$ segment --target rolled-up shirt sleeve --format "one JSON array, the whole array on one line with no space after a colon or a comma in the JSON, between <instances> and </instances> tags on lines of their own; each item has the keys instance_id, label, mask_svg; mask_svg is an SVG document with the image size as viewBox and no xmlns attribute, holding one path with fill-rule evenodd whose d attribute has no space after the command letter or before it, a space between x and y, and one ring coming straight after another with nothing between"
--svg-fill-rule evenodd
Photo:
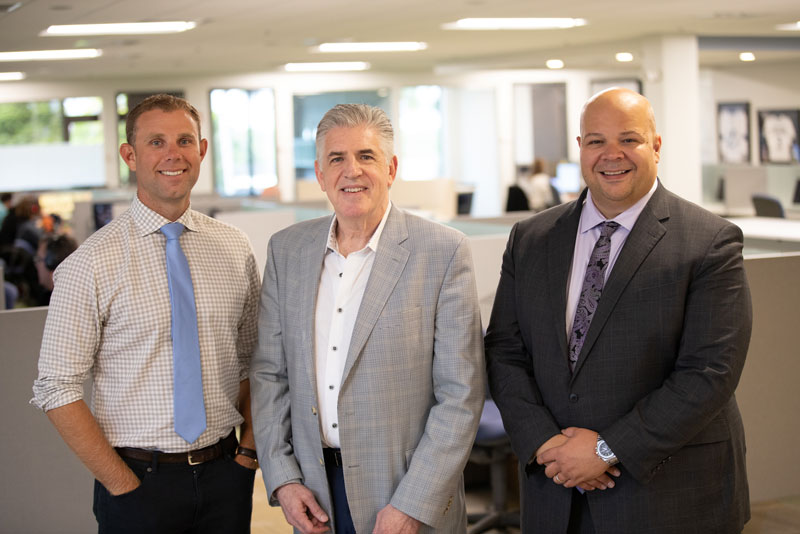
<instances>
[{"instance_id":1,"label":"rolled-up shirt sleeve","mask_svg":"<svg viewBox=\"0 0 800 534\"><path fill-rule=\"evenodd\" d=\"M83 385L92 368L100 341L102 319L99 312L94 270L90 255L78 249L59 266L54 274L55 287L51 298L42 341L38 366L38 377L34 382L32 404L45 412L76 401L83 399Z\"/></svg>"}]
</instances>

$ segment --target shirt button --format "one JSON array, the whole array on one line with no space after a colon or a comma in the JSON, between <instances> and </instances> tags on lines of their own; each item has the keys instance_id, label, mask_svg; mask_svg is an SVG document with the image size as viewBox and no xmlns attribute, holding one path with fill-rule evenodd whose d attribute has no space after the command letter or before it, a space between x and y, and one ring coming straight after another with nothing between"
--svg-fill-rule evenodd
<instances>
[{"instance_id":1,"label":"shirt button","mask_svg":"<svg viewBox=\"0 0 800 534\"><path fill-rule=\"evenodd\" d=\"M336 387L333 385L329 385L329 389L332 390Z\"/></svg>"},{"instance_id":2,"label":"shirt button","mask_svg":"<svg viewBox=\"0 0 800 534\"><path fill-rule=\"evenodd\" d=\"M569 399L570 403L574 403L578 402L579 398L579 397L577 394L573 393L569 395Z\"/></svg>"},{"instance_id":3,"label":"shirt button","mask_svg":"<svg viewBox=\"0 0 800 534\"><path fill-rule=\"evenodd\" d=\"M337 349L336 345L335 347L334 345L332 348L333 351L336 351Z\"/></svg>"},{"instance_id":4,"label":"shirt button","mask_svg":"<svg viewBox=\"0 0 800 534\"><path fill-rule=\"evenodd\" d=\"M333 423L332 426L333 429L338 428L338 424L337 423Z\"/></svg>"},{"instance_id":5,"label":"shirt button","mask_svg":"<svg viewBox=\"0 0 800 534\"><path fill-rule=\"evenodd\" d=\"M343 275L343 273L339 273L338 277L339 275L340 279Z\"/></svg>"},{"instance_id":6,"label":"shirt button","mask_svg":"<svg viewBox=\"0 0 800 534\"><path fill-rule=\"evenodd\" d=\"M342 313L343 309L342 311L342 308L338 308L337 311L340 313Z\"/></svg>"}]
</instances>

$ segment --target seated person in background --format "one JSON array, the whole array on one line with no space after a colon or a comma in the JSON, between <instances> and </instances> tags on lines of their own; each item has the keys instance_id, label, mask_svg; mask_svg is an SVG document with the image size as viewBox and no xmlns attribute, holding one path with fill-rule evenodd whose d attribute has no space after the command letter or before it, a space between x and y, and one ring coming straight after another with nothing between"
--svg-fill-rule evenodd
<instances>
[{"instance_id":1,"label":"seated person in background","mask_svg":"<svg viewBox=\"0 0 800 534\"><path fill-rule=\"evenodd\" d=\"M7 249L13 246L16 239L19 238L23 226L29 227L32 223L35 227L35 222L39 212L38 200L33 196L29 195L22 198L9 212L3 220L0 226L0 248ZM33 246L34 251L38 242L37 238Z\"/></svg>"},{"instance_id":2,"label":"seated person in background","mask_svg":"<svg viewBox=\"0 0 800 534\"><path fill-rule=\"evenodd\" d=\"M535 158L530 176L519 181L519 186L524 192L527 198L530 210L537 212L552 207L561 203L558 193L551 184L551 177L545 171L548 163L542 158Z\"/></svg>"},{"instance_id":3,"label":"seated person in background","mask_svg":"<svg viewBox=\"0 0 800 534\"><path fill-rule=\"evenodd\" d=\"M0 223L1 225L6 216L12 208L12 201L13 197L12 193L4 192L0 194Z\"/></svg>"},{"instance_id":4,"label":"seated person in background","mask_svg":"<svg viewBox=\"0 0 800 534\"><path fill-rule=\"evenodd\" d=\"M57 266L68 256L77 249L77 243L74 238L67 235L52 235L45 238L40 241L35 261L38 278L39 287L37 293L38 305L43 306L49 305L50 298L54 285L53 278L53 274Z\"/></svg>"}]
</instances>

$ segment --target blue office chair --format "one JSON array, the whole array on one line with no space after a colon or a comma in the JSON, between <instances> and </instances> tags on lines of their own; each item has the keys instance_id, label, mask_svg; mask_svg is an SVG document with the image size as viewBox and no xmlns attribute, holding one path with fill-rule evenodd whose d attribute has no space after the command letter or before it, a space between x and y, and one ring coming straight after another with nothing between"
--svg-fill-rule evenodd
<instances>
[{"instance_id":1,"label":"blue office chair","mask_svg":"<svg viewBox=\"0 0 800 534\"><path fill-rule=\"evenodd\" d=\"M761 194L752 194L752 202L756 212L756 216L762 217L785 218L785 212L779 200L772 196Z\"/></svg>"},{"instance_id":2,"label":"blue office chair","mask_svg":"<svg viewBox=\"0 0 800 534\"><path fill-rule=\"evenodd\" d=\"M478 534L493 529L505 529L505 527L520 527L520 511L506 511L507 491L507 468L510 459L514 458L509 438L505 431L499 410L493 400L487 398L482 412L478 430L469 461L481 465L490 465L490 484L492 495L492 504L489 513L468 514L468 522L474 525L468 530L468 534Z\"/></svg>"}]
</instances>

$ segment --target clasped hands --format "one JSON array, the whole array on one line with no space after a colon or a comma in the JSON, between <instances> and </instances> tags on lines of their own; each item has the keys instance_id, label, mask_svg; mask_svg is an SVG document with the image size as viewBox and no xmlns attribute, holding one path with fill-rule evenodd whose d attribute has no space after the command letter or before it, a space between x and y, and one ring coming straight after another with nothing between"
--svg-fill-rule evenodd
<instances>
[{"instance_id":1,"label":"clasped hands","mask_svg":"<svg viewBox=\"0 0 800 534\"><path fill-rule=\"evenodd\" d=\"M568 488L578 487L586 491L591 491L597 489L603 490L614 487L615 483L611 477L619 477L621 473L617 467L610 467L596 455L597 432L584 428L570 427L565 429L545 442L536 452L536 463L545 466L545 475L556 483Z\"/></svg>"}]
</instances>

